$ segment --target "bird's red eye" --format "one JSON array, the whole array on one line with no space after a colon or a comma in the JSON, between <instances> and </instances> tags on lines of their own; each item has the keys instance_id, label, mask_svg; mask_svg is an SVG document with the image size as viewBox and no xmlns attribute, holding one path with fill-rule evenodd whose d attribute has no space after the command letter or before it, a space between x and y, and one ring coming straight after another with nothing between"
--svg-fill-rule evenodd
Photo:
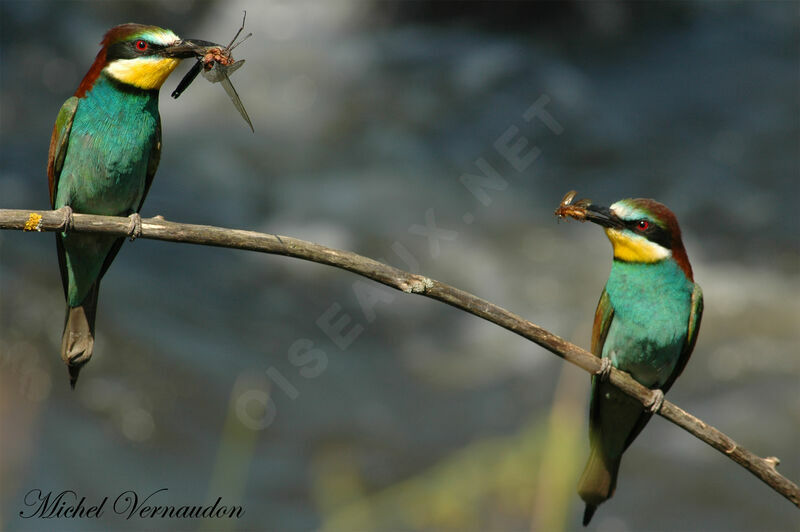
<instances>
[{"instance_id":1,"label":"bird's red eye","mask_svg":"<svg viewBox=\"0 0 800 532\"><path fill-rule=\"evenodd\" d=\"M637 224L637 228L641 231L644 231L648 229L650 224L649 221L645 220L639 220Z\"/></svg>"},{"instance_id":2,"label":"bird's red eye","mask_svg":"<svg viewBox=\"0 0 800 532\"><path fill-rule=\"evenodd\" d=\"M135 46L137 50L141 51L145 51L148 47L148 43L145 41L140 39L135 42Z\"/></svg>"}]
</instances>

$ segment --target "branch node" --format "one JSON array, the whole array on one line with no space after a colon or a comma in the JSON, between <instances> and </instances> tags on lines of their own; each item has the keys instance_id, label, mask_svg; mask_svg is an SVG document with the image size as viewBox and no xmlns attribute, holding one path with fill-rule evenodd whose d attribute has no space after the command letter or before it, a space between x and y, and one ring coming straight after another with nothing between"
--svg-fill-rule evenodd
<instances>
[{"instance_id":1,"label":"branch node","mask_svg":"<svg viewBox=\"0 0 800 532\"><path fill-rule=\"evenodd\" d=\"M407 281L400 282L398 286L402 291L406 293L425 294L428 290L434 286L434 281L430 278L414 275Z\"/></svg>"},{"instance_id":2,"label":"branch node","mask_svg":"<svg viewBox=\"0 0 800 532\"><path fill-rule=\"evenodd\" d=\"M770 457L766 457L764 460L767 464L772 470L776 470L777 466L780 464L780 460L778 457L772 456Z\"/></svg>"},{"instance_id":3,"label":"branch node","mask_svg":"<svg viewBox=\"0 0 800 532\"><path fill-rule=\"evenodd\" d=\"M730 455L731 454L737 450L738 446L735 442L731 440L731 447L727 449L724 450L725 453Z\"/></svg>"}]
</instances>

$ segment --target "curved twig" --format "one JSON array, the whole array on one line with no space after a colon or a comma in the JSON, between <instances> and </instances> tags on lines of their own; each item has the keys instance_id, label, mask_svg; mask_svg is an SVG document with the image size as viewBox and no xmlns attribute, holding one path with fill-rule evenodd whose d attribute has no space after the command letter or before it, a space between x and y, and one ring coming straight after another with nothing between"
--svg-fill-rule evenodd
<instances>
[{"instance_id":1,"label":"curved twig","mask_svg":"<svg viewBox=\"0 0 800 532\"><path fill-rule=\"evenodd\" d=\"M341 251L310 242L288 237L241 230L171 222L160 217L141 219L141 238L241 249L293 257L344 269L407 293L414 293L441 301L498 325L532 341L560 357L592 374L601 370L600 358L511 312L467 292L421 275L413 274L348 251ZM733 439L665 399L658 414L700 439L741 465L795 505L800 507L800 487L776 471L778 459L774 457L762 458L738 445ZM72 231L112 234L122 237L130 235L130 218L80 214L68 215L66 210L54 211L33 211L0 209L0 229L14 229L32 231L59 231L69 226ZM651 402L651 391L637 382L626 373L612 368L609 381L646 406Z\"/></svg>"}]
</instances>

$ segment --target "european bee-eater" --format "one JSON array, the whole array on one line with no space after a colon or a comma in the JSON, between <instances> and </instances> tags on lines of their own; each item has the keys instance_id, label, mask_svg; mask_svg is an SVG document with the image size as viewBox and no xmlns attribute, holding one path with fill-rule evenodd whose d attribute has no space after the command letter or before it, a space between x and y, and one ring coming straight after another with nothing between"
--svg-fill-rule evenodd
<instances>
[{"instance_id":1,"label":"european bee-eater","mask_svg":"<svg viewBox=\"0 0 800 532\"><path fill-rule=\"evenodd\" d=\"M692 269L682 242L680 229L673 213L662 204L650 199L623 199L606 208L586 203L585 218L602 226L613 247L613 265L595 314L591 345L592 353L604 359L604 367L609 371L611 366L628 373L644 386L656 390L653 408L647 409L608 382L602 374L593 377L590 413L590 455L577 490L586 505L582 524L588 524L598 505L613 496L622 454L641 431L661 404L663 397L683 370L695 345L703 308L702 291L693 279Z\"/></svg>"},{"instance_id":2,"label":"european bee-eater","mask_svg":"<svg viewBox=\"0 0 800 532\"><path fill-rule=\"evenodd\" d=\"M196 41L182 40L170 30L138 24L123 24L108 30L101 43L102 48L72 97L65 102L57 117L49 148L48 171L51 208L68 207L79 213L126 216L139 212L160 161L161 131L158 103L159 88L182 59L197 56ZM125 240L120 237L66 232L56 234L58 256L67 309L61 348L62 358L68 366L71 386L75 385L80 369L93 355L94 329L99 283Z\"/></svg>"}]
</instances>

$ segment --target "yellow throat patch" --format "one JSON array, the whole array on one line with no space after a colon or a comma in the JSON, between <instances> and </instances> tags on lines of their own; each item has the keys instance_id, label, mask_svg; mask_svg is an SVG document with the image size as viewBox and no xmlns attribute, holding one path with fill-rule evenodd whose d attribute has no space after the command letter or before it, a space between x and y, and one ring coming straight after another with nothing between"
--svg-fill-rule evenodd
<instances>
[{"instance_id":1,"label":"yellow throat patch","mask_svg":"<svg viewBox=\"0 0 800 532\"><path fill-rule=\"evenodd\" d=\"M171 73L180 64L180 59L165 57L141 57L133 59L117 60L108 65L105 70L108 75L121 82L145 90L159 89Z\"/></svg>"},{"instance_id":2,"label":"yellow throat patch","mask_svg":"<svg viewBox=\"0 0 800 532\"><path fill-rule=\"evenodd\" d=\"M613 246L614 258L628 262L642 262L646 263L657 262L671 256L671 251L659 245L648 240L642 236L627 234L616 229L606 228L605 230L606 234Z\"/></svg>"}]
</instances>

